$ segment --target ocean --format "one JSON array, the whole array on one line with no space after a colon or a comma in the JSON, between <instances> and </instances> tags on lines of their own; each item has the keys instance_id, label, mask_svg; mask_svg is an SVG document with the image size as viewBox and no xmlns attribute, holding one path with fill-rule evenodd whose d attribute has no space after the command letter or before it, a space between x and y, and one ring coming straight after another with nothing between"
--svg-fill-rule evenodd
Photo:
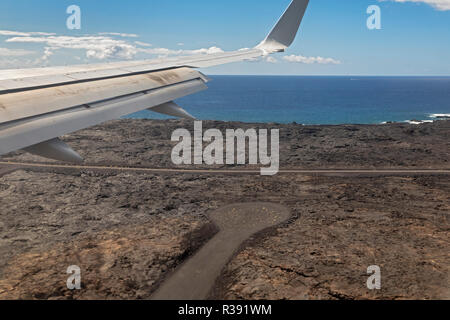
<instances>
[{"instance_id":1,"label":"ocean","mask_svg":"<svg viewBox=\"0 0 450 320\"><path fill-rule=\"evenodd\" d=\"M178 104L200 120L213 120L270 123L328 124L378 124L386 122L402 122L414 120L431 121L444 116L450 117L450 77L332 77L290 76L210 76L212 81L208 83L209 90L177 100ZM148 111L142 111L126 117L144 119L163 119L170 118Z\"/></svg>"}]
</instances>

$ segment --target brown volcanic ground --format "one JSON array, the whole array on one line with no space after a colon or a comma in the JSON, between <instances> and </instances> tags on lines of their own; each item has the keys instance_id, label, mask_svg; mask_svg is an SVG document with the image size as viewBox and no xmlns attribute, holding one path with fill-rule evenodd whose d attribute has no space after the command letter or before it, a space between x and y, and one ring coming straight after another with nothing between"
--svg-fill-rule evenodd
<instances>
[{"instance_id":1,"label":"brown volcanic ground","mask_svg":"<svg viewBox=\"0 0 450 320\"><path fill-rule=\"evenodd\" d=\"M210 297L228 299L450 299L449 273L450 269L449 242L450 180L448 175L403 176L337 176L279 175L272 177L249 175L197 175L99 172L58 169L20 170L0 176L0 298L69 299L118 299L149 298L164 278L217 231L205 216L209 211L228 204L259 201L279 203L290 208L295 218L288 224L259 235L250 240L226 267ZM238 128L255 127L280 128L281 168L425 168L448 169L450 157L450 122L442 121L418 126L403 124L376 126L355 126L254 125L237 123L204 122L205 128ZM122 120L111 122L64 138L91 163L161 167L172 167L170 134L178 127L190 128L190 122ZM81 266L83 290L73 292L66 289L67 267L74 264ZM378 264L382 270L382 291L370 291L366 288L367 268ZM1 159L14 161L49 161L18 152Z\"/></svg>"},{"instance_id":2,"label":"brown volcanic ground","mask_svg":"<svg viewBox=\"0 0 450 320\"><path fill-rule=\"evenodd\" d=\"M218 128L224 133L226 129L251 128L280 129L280 166L284 168L348 168L450 168L450 120L418 125L411 125L402 123L382 125L305 126L294 124L283 125L279 124L249 124L233 122L203 121L203 129ZM185 128L193 133L193 121L169 120L165 121L151 120L117 120L85 130L63 138L84 157L87 163L113 165L127 165L166 168L176 167L171 160L172 147L176 144L170 142L173 131L179 128ZM43 160L26 154L20 155L14 153L3 157L3 160Z\"/></svg>"}]
</instances>

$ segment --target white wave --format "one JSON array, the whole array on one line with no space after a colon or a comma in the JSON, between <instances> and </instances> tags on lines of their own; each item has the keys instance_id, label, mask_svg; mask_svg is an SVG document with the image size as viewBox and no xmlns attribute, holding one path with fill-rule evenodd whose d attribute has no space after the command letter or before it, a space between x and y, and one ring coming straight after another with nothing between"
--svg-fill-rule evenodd
<instances>
[{"instance_id":1,"label":"white wave","mask_svg":"<svg viewBox=\"0 0 450 320\"><path fill-rule=\"evenodd\" d=\"M426 123L432 123L435 121L431 120L406 120L405 122L410 124L417 125L423 124Z\"/></svg>"},{"instance_id":2,"label":"white wave","mask_svg":"<svg viewBox=\"0 0 450 320\"><path fill-rule=\"evenodd\" d=\"M388 124L395 124L399 122L396 121L384 121L379 124L385 125Z\"/></svg>"},{"instance_id":3,"label":"white wave","mask_svg":"<svg viewBox=\"0 0 450 320\"><path fill-rule=\"evenodd\" d=\"M450 118L450 114L430 114L429 117L432 118Z\"/></svg>"}]
</instances>

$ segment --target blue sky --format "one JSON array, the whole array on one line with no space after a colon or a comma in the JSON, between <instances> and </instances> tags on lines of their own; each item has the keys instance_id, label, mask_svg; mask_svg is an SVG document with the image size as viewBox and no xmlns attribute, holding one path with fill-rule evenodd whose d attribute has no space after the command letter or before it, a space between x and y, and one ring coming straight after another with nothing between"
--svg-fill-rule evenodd
<instances>
[{"instance_id":1,"label":"blue sky","mask_svg":"<svg viewBox=\"0 0 450 320\"><path fill-rule=\"evenodd\" d=\"M186 1L164 0L130 0L126 1L86 0L1 0L0 5L0 69L30 67L151 58L159 56L193 54L199 52L214 52L218 50L233 50L256 45L262 40L288 5L291 0L235 0L219 1L194 0ZM407 1L349 0L311 0L299 34L293 46L284 54L273 56L276 60L233 64L208 69L203 71L212 74L346 75L450 75L450 0L411 0ZM81 8L81 30L68 30L66 26L66 8L73 3ZM368 6L376 4L381 8L382 30L369 30L366 25ZM292 59L284 58L294 55Z\"/></svg>"}]
</instances>

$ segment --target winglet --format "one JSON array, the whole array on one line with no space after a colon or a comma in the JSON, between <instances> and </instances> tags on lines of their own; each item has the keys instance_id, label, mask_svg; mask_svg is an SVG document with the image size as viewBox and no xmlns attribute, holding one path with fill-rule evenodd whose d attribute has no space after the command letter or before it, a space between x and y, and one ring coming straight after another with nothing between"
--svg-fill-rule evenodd
<instances>
[{"instance_id":1,"label":"winglet","mask_svg":"<svg viewBox=\"0 0 450 320\"><path fill-rule=\"evenodd\" d=\"M256 48L263 50L267 53L282 52L292 44L295 38L309 3L309 0L293 0L292 2L278 22L263 42L260 43Z\"/></svg>"}]
</instances>

